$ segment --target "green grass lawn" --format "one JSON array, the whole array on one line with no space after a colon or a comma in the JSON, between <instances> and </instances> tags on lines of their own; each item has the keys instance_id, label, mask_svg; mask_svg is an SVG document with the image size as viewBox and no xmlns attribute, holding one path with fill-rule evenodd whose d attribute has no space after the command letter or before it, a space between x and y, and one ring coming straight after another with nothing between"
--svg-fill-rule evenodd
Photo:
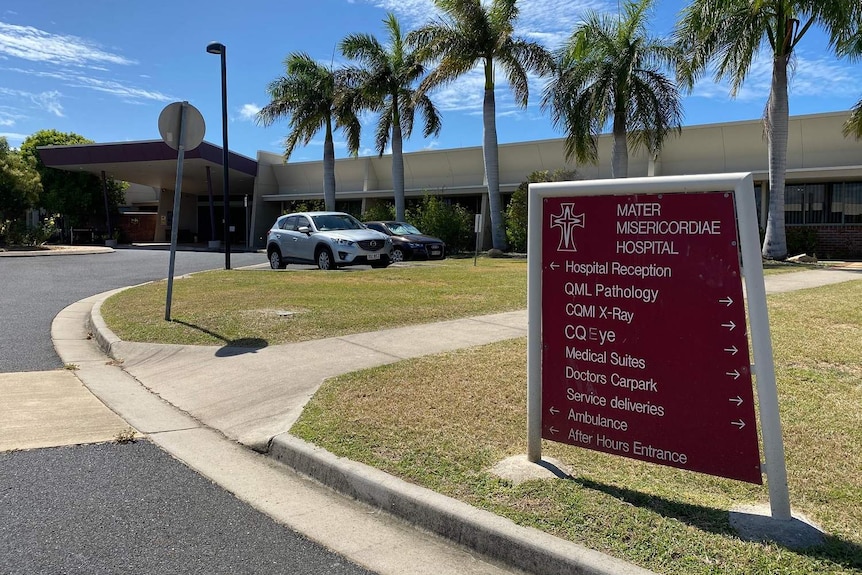
<instances>
[{"instance_id":1,"label":"green grass lawn","mask_svg":"<svg viewBox=\"0 0 862 575\"><path fill-rule=\"evenodd\" d=\"M174 281L171 322L164 321L167 282L161 281L125 291L111 298L103 305L102 312L108 325L124 340L183 344L222 345L228 342L238 345L278 344L338 336L412 324L425 323L526 308L526 261L522 259L483 259L474 267L472 259L449 259L439 262L377 270L358 268L335 272L295 271L274 272L268 269L217 271L198 274Z\"/></svg>"},{"instance_id":2,"label":"green grass lawn","mask_svg":"<svg viewBox=\"0 0 862 575\"><path fill-rule=\"evenodd\" d=\"M862 573L862 304L862 280L768 297L792 505L830 532L825 546L794 552L774 544L739 541L729 526L727 509L767 501L767 488L649 464L548 442L543 453L561 459L572 471L572 480L532 481L515 486L486 472L498 461L526 451L526 397L525 340L519 339L355 373L326 382L307 407L292 433L340 455L375 467L498 514L666 574L759 574ZM173 322L164 322L165 281L131 289L107 300L102 310L109 326L125 340L219 345L291 342L526 307L526 261L505 259L452 260L436 264L381 270L357 269L343 272L243 270L208 272L174 282ZM285 318L278 311L293 311Z\"/></svg>"},{"instance_id":3,"label":"green grass lawn","mask_svg":"<svg viewBox=\"0 0 862 575\"><path fill-rule=\"evenodd\" d=\"M291 432L334 453L361 462L516 521L630 561L663 574L763 574L862 573L862 344L862 282L858 281L794 293L770 296L769 302L792 505L830 533L826 545L805 551L792 551L774 544L741 542L730 527L727 511L736 506L768 502L767 488L630 460L545 441L544 453L562 460L573 472L572 480L532 481L515 486L488 473L488 469L503 458L526 452L526 342L522 339L366 370L325 382Z\"/></svg>"}]
</instances>

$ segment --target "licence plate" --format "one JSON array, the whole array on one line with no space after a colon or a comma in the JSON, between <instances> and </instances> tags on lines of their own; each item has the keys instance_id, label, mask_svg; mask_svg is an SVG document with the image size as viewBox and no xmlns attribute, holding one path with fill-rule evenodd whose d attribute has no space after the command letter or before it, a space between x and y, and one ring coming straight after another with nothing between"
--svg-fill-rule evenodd
<instances>
[{"instance_id":1,"label":"licence plate","mask_svg":"<svg viewBox=\"0 0 862 575\"><path fill-rule=\"evenodd\" d=\"M380 258L380 254L378 253L367 254L367 260L379 260Z\"/></svg>"}]
</instances>

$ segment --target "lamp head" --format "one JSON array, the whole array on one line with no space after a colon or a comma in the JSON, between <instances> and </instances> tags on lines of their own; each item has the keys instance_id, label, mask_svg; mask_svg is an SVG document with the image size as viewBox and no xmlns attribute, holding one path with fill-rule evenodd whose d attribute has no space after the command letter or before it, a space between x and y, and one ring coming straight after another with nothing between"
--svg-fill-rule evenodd
<instances>
[{"instance_id":1,"label":"lamp head","mask_svg":"<svg viewBox=\"0 0 862 575\"><path fill-rule=\"evenodd\" d=\"M212 42L207 45L206 51L211 54L224 54L226 48L223 43L216 42Z\"/></svg>"}]
</instances>

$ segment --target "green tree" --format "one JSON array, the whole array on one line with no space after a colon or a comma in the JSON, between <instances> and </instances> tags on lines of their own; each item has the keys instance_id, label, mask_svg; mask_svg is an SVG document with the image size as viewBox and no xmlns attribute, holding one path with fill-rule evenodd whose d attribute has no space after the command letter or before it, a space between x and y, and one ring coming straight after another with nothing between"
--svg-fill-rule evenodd
<instances>
[{"instance_id":1,"label":"green tree","mask_svg":"<svg viewBox=\"0 0 862 575\"><path fill-rule=\"evenodd\" d=\"M39 174L25 161L20 152L10 149L6 137L0 137L0 227L5 229L24 217L27 209L33 208L37 205L40 186Z\"/></svg>"},{"instance_id":2,"label":"green tree","mask_svg":"<svg viewBox=\"0 0 862 575\"><path fill-rule=\"evenodd\" d=\"M506 224L507 236L510 246L513 251L524 253L527 251L528 227L528 192L530 183L569 181L577 178L577 172L572 170L559 169L552 172L546 170L534 171L528 176L527 181L521 183L510 199L506 212Z\"/></svg>"},{"instance_id":3,"label":"green tree","mask_svg":"<svg viewBox=\"0 0 862 575\"><path fill-rule=\"evenodd\" d=\"M384 46L374 36L367 34L355 34L347 36L339 45L344 56L360 61L361 67L345 67L347 82L357 90L357 102L359 106L379 112L376 130L376 150L381 157L390 141L392 148L392 173L396 219L403 222L405 215L404 165L403 160L403 138L409 138L412 133L415 112L417 107L424 119L423 136L437 135L441 127L441 121L438 111L429 97L423 93L419 94L413 87L425 73L425 68L415 51L406 46L398 20L391 12L384 21L389 43Z\"/></svg>"},{"instance_id":4,"label":"green tree","mask_svg":"<svg viewBox=\"0 0 862 575\"><path fill-rule=\"evenodd\" d=\"M785 186L789 116L788 85L787 70L798 44L815 24L826 31L830 47L838 51L859 28L862 5L858 0L695 0L683 9L675 34L677 41L689 60L680 70L680 76L691 88L700 75L714 62L714 79L730 79L731 95L735 96L750 72L755 58L764 44L768 45L772 59L771 87L765 114L765 130L768 142L770 199L767 225L762 251L764 258L785 259L788 254L785 226Z\"/></svg>"},{"instance_id":5,"label":"green tree","mask_svg":"<svg viewBox=\"0 0 862 575\"><path fill-rule=\"evenodd\" d=\"M256 119L258 124L269 126L279 119L288 118L289 133L285 140L285 160L289 159L297 144L308 145L321 128L325 130L323 161L324 176L323 187L326 210L334 210L336 189L333 130L342 128L346 136L348 151L353 155L358 153L360 138L360 124L348 99L341 98L347 89L341 76L330 68L320 64L304 53L294 51L284 61L285 75L271 82L266 89L271 101L258 112Z\"/></svg>"},{"instance_id":6,"label":"green tree","mask_svg":"<svg viewBox=\"0 0 862 575\"><path fill-rule=\"evenodd\" d=\"M495 73L498 66L505 75L518 105L525 108L529 96L528 73L549 74L553 69L553 57L541 44L514 36L514 25L519 13L515 0L433 0L442 16L408 35L408 42L417 47L429 58L438 62L437 67L420 83L419 92L423 93L435 87L449 83L481 64L484 74L483 133L483 150L485 174L488 189L493 248L506 250L506 235L502 200L499 188L499 169L497 135L496 130Z\"/></svg>"},{"instance_id":7,"label":"green tree","mask_svg":"<svg viewBox=\"0 0 862 575\"><path fill-rule=\"evenodd\" d=\"M96 175L85 172L73 172L46 167L39 156L38 147L52 145L56 146L89 144L94 142L74 133L65 133L54 130L41 130L24 139L20 149L22 156L39 173L41 184L38 205L50 214L62 214L66 219L67 225L100 227L106 224L108 216L105 212L105 195L101 179ZM124 200L125 183L113 181L109 179L107 183L107 197L108 209L112 214Z\"/></svg>"},{"instance_id":8,"label":"green tree","mask_svg":"<svg viewBox=\"0 0 862 575\"><path fill-rule=\"evenodd\" d=\"M612 121L613 148L612 159L612 177L627 177L629 146L634 152L643 146L651 155L659 151L668 134L681 129L682 114L681 101L676 85L661 72L663 68L675 70L680 55L673 44L651 36L645 28L654 0L641 0L637 2L627 2L619 16L590 11L557 55L556 75L546 88L542 104L544 110L550 109L553 125L564 130L566 159L596 163L598 159L597 143L600 133Z\"/></svg>"}]
</instances>

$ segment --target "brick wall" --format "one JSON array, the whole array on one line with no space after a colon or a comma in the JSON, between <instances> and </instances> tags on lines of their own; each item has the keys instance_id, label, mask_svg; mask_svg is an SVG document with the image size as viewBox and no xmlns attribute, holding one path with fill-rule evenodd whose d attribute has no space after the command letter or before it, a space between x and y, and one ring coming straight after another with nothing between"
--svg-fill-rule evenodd
<instances>
[{"instance_id":1,"label":"brick wall","mask_svg":"<svg viewBox=\"0 0 862 575\"><path fill-rule=\"evenodd\" d=\"M135 242L153 242L156 229L158 214L154 213L128 213L121 214L117 226L122 230L121 241L132 243Z\"/></svg>"},{"instance_id":2,"label":"brick wall","mask_svg":"<svg viewBox=\"0 0 862 575\"><path fill-rule=\"evenodd\" d=\"M825 226L787 226L788 234L795 230L809 230L816 235L815 246L815 253L818 259L862 259L862 225Z\"/></svg>"}]
</instances>

